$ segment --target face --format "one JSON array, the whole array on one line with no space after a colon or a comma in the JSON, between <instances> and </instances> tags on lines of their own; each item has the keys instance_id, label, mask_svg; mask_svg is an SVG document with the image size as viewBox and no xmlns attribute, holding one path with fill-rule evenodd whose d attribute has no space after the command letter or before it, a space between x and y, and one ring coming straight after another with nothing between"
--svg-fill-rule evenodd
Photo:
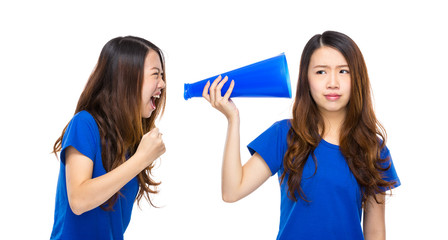
<instances>
[{"instance_id":1,"label":"face","mask_svg":"<svg viewBox=\"0 0 448 240\"><path fill-rule=\"evenodd\" d=\"M343 55L339 51L334 48L324 46L315 50L311 57L308 72L308 78L311 94L319 109L321 114L336 113L346 114L346 107L350 98L351 83L351 79L348 65Z\"/></svg>"},{"instance_id":2,"label":"face","mask_svg":"<svg viewBox=\"0 0 448 240\"><path fill-rule=\"evenodd\" d=\"M157 98L160 98L161 92L165 87L165 83L162 78L163 73L162 66L158 53L152 50L150 50L147 55L145 60L144 67L143 81L142 90L142 107L141 111L142 115L142 118L149 118L154 110L156 109L155 102Z\"/></svg>"}]
</instances>

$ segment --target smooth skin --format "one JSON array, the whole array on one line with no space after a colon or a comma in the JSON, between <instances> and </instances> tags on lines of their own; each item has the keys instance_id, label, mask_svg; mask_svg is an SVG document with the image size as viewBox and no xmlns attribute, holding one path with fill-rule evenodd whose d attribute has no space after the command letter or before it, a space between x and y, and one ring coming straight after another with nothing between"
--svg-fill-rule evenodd
<instances>
[{"instance_id":1,"label":"smooth skin","mask_svg":"<svg viewBox=\"0 0 448 240\"><path fill-rule=\"evenodd\" d=\"M235 202L245 197L251 193L264 183L271 175L269 167L260 155L256 152L243 167L241 163L240 146L240 121L238 109L234 103L229 98L235 84L232 79L228 90L224 96L221 95L221 90L223 86L228 80L227 75L221 82L221 75L210 85L209 81L205 86L203 92L203 97L215 108L225 115L228 121L228 127L223 159L222 172L222 199L226 202ZM210 94L207 92L210 86Z\"/></svg>"},{"instance_id":2,"label":"smooth skin","mask_svg":"<svg viewBox=\"0 0 448 240\"><path fill-rule=\"evenodd\" d=\"M337 50L333 48L324 46L318 49L312 54L308 71L308 79L311 95L318 107L319 111L325 122L325 132L322 136L326 141L339 146L339 131L345 119L346 113L346 107L350 98L351 84L350 74L347 62L342 54ZM337 99L328 99L327 96L332 94L339 96Z\"/></svg>"},{"instance_id":3,"label":"smooth skin","mask_svg":"<svg viewBox=\"0 0 448 240\"><path fill-rule=\"evenodd\" d=\"M151 49L146 56L143 74L142 93L142 108L141 110L142 114L142 118L149 118L155 109L154 102L156 98L160 98L161 92L166 86L166 85L162 78L163 74L163 70L161 61L158 53Z\"/></svg>"},{"instance_id":4,"label":"smooth skin","mask_svg":"<svg viewBox=\"0 0 448 240\"><path fill-rule=\"evenodd\" d=\"M162 136L158 128L154 128L143 136L135 154L121 165L109 172L99 177L92 178L93 166L93 161L71 146L66 148L66 181L69 204L72 210L76 215L80 215L101 205L111 197L143 170L150 165L166 151ZM162 76L161 64L157 52L150 50L145 60L144 73L142 91L142 118L149 118L155 108L151 103L151 98L160 96L161 91L165 86Z\"/></svg>"},{"instance_id":5,"label":"smooth skin","mask_svg":"<svg viewBox=\"0 0 448 240\"><path fill-rule=\"evenodd\" d=\"M228 80L227 76L222 79L220 75L213 83L208 82L205 86L202 95L212 106L225 115L228 121L227 137L225 144L222 169L222 197L225 202L235 202L245 197L254 191L266 181L271 175L270 170L263 158L256 152L243 167L241 163L240 146L240 125L239 112L233 101L229 98L233 90L235 84L233 80L224 96L222 96L221 91L222 87ZM327 141L334 144L339 145L339 130L342 124L346 114L345 107L348 102L350 90L350 78L348 66L343 56L337 50L327 47L321 47L313 53L310 63L309 74L310 87L311 91L316 90L312 93L313 99L315 95L319 97L318 106L324 119L326 132L323 134L323 138ZM363 220L363 231L366 240L385 240L385 205L376 203L373 197L368 200L364 209ZM325 96L328 92L341 94L341 96L338 100L334 101L334 99L328 100ZM377 194L377 197L380 202L384 202L384 195ZM311 76L313 71L316 76Z\"/></svg>"}]
</instances>

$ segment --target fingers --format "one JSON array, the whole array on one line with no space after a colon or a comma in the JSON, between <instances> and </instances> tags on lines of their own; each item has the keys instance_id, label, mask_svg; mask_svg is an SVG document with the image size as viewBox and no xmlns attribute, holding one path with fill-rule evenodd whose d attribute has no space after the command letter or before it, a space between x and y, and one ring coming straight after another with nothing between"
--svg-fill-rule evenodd
<instances>
[{"instance_id":1,"label":"fingers","mask_svg":"<svg viewBox=\"0 0 448 240\"><path fill-rule=\"evenodd\" d=\"M221 75L217 77L214 81L210 87L210 101L212 104L213 107L216 100L216 87L221 80L222 79Z\"/></svg>"},{"instance_id":2,"label":"fingers","mask_svg":"<svg viewBox=\"0 0 448 240\"><path fill-rule=\"evenodd\" d=\"M150 164L159 157L166 151L165 145L163 141L162 136L163 135L158 128L153 128L153 129L144 135L140 141L140 143L135 154L136 154L143 157L142 160L146 162L144 163L148 165Z\"/></svg>"},{"instance_id":3,"label":"fingers","mask_svg":"<svg viewBox=\"0 0 448 240\"><path fill-rule=\"evenodd\" d=\"M166 151L164 141L163 143L162 135L163 135L158 128L153 128L149 133L153 136L153 140L151 143L156 150L154 151L158 152L158 157Z\"/></svg>"},{"instance_id":4,"label":"fingers","mask_svg":"<svg viewBox=\"0 0 448 240\"><path fill-rule=\"evenodd\" d=\"M204 87L202 94L202 95L206 100L210 102L210 96L208 92L210 85L210 81L208 81Z\"/></svg>"},{"instance_id":5,"label":"fingers","mask_svg":"<svg viewBox=\"0 0 448 240\"><path fill-rule=\"evenodd\" d=\"M228 77L226 75L223 80L217 85L216 89L216 93L218 96L218 92L220 97L221 95L221 90L224 84L228 81Z\"/></svg>"},{"instance_id":6,"label":"fingers","mask_svg":"<svg viewBox=\"0 0 448 240\"><path fill-rule=\"evenodd\" d=\"M157 127L155 128L154 128L149 132L154 135L158 135L159 133L159 129Z\"/></svg>"},{"instance_id":7,"label":"fingers","mask_svg":"<svg viewBox=\"0 0 448 240\"><path fill-rule=\"evenodd\" d=\"M213 94L214 97L214 93L213 93L209 94L209 88L211 93L211 90L210 81L208 81L204 87L202 94L202 95L206 100L210 102L211 100L211 96L209 95ZM221 75L219 75L213 82L211 85L214 86L216 86L221 80Z\"/></svg>"},{"instance_id":8,"label":"fingers","mask_svg":"<svg viewBox=\"0 0 448 240\"><path fill-rule=\"evenodd\" d=\"M211 84L209 80L204 87L202 94L203 97L215 108L222 112L227 110L224 109L228 108L228 103L231 102L230 97L234 89L235 83L234 79L231 81L229 86L225 94L223 96L222 91L222 90L224 86L228 81L229 80L228 76L224 76L223 80L220 74Z\"/></svg>"},{"instance_id":9,"label":"fingers","mask_svg":"<svg viewBox=\"0 0 448 240\"><path fill-rule=\"evenodd\" d=\"M158 128L154 128L149 132L146 134L159 138L161 138L163 134L162 134Z\"/></svg>"},{"instance_id":10,"label":"fingers","mask_svg":"<svg viewBox=\"0 0 448 240\"><path fill-rule=\"evenodd\" d=\"M216 82L217 85L211 87L210 90L211 94L213 94L211 98L211 102L213 106L215 106L217 102L222 100L221 90L224 84L228 81L228 77L226 75L219 83L216 81L214 83Z\"/></svg>"},{"instance_id":11,"label":"fingers","mask_svg":"<svg viewBox=\"0 0 448 240\"><path fill-rule=\"evenodd\" d=\"M228 89L226 93L223 98L226 100L227 100L229 99L232 92L235 84L234 80L232 80Z\"/></svg>"}]
</instances>

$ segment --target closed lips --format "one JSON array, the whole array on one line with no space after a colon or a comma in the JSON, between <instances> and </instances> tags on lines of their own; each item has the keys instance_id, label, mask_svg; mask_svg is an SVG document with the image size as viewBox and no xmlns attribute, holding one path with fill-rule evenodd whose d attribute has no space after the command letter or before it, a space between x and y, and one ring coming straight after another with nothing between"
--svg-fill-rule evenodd
<instances>
[{"instance_id":1,"label":"closed lips","mask_svg":"<svg viewBox=\"0 0 448 240\"><path fill-rule=\"evenodd\" d=\"M326 94L325 97L329 100L335 100L339 99L341 95L337 94Z\"/></svg>"}]
</instances>

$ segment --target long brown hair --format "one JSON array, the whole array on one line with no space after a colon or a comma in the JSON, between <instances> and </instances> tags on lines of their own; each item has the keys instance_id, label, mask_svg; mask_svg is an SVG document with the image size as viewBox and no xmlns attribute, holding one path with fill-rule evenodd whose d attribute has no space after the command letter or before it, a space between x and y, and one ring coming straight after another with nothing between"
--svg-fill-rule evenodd
<instances>
[{"instance_id":1,"label":"long brown hair","mask_svg":"<svg viewBox=\"0 0 448 240\"><path fill-rule=\"evenodd\" d=\"M160 98L156 100L156 109L149 118L141 118L141 102L144 65L146 57L149 51L158 52L162 66L163 73L162 79L166 82L164 57L162 52L157 46L142 38L131 36L115 38L106 43L101 52L96 66L79 98L75 113L85 110L91 114L96 121L100 132L103 166L107 173L125 162L127 157L131 156L135 153L143 135L155 127L155 121L159 114L163 114L166 101L166 88L162 90ZM160 183L150 179L152 164L137 175L139 186L139 191L136 198L139 203L143 195L153 207L149 194L154 194L158 192L156 188ZM106 210L112 210L114 204L121 193L119 191L100 207ZM53 153L61 152L61 144L68 124L53 146Z\"/></svg>"},{"instance_id":2,"label":"long brown hair","mask_svg":"<svg viewBox=\"0 0 448 240\"><path fill-rule=\"evenodd\" d=\"M314 100L311 95L308 79L308 70L311 57L315 50L321 47L326 46L336 49L345 57L350 69L351 85L350 99L347 105L347 114L340 132L340 149L350 169L361 188L362 196L362 204L364 205L368 197L373 196L378 204L377 193L386 194L380 189L389 188L395 183L382 180L382 173L391 167L382 167L388 159L381 159L380 154L386 143L386 132L375 116L372 103L371 88L364 59L361 52L355 42L347 36L341 33L332 31L327 31L322 34L317 34L310 39L304 48L301 58L299 76L290 129L287 138L288 148L284 157L283 164L285 170L281 176L281 182L287 178L288 190L288 195L292 200L297 201L296 191L301 199L309 201L300 185L305 164L310 154L315 164L317 172L317 160L313 152L321 140L321 135L325 130L323 119Z\"/></svg>"}]
</instances>

